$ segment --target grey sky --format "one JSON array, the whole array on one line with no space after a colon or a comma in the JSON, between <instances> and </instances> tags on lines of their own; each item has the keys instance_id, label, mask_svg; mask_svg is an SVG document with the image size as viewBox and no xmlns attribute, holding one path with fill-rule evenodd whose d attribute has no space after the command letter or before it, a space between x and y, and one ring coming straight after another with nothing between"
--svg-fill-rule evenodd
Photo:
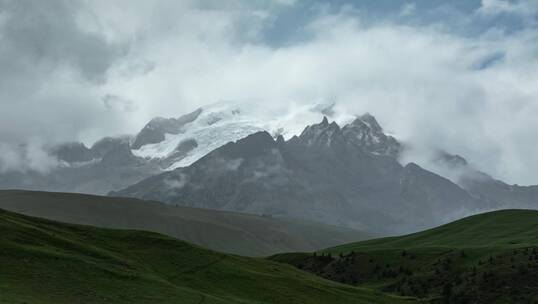
<instances>
[{"instance_id":1,"label":"grey sky","mask_svg":"<svg viewBox=\"0 0 538 304\"><path fill-rule=\"evenodd\" d=\"M255 100L259 103L306 103L322 100L333 100L358 113L368 111L375 115L390 132L418 147L417 157L431 148L440 148L463 155L483 170L513 183L538 184L538 155L536 145L538 138L538 1L472 0L436 1L304 1L296 0L262 1L126 1L22 1L0 0L0 141L4 147L30 142L46 143L78 139L90 144L102 136L134 133L154 116L179 116L200 106L220 100Z\"/></svg>"}]
</instances>

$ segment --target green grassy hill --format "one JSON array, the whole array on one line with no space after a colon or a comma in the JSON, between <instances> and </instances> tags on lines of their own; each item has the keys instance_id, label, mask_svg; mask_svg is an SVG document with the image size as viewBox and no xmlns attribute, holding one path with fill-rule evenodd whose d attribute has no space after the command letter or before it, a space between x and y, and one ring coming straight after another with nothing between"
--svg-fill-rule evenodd
<instances>
[{"instance_id":1,"label":"green grassy hill","mask_svg":"<svg viewBox=\"0 0 538 304\"><path fill-rule=\"evenodd\" d=\"M501 210L472 216L432 229L408 235L397 237L391 237L359 242L348 244L327 249L326 252L348 252L354 250L376 250L382 248L390 248L394 249L405 248L441 247L456 248L476 247L503 248L510 247L533 246L538 245L538 211L532 210Z\"/></svg>"},{"instance_id":2,"label":"green grassy hill","mask_svg":"<svg viewBox=\"0 0 538 304\"><path fill-rule=\"evenodd\" d=\"M287 219L205 209L183 207L129 198L118 198L78 194L12 190L0 191L0 208L19 213L68 223L90 225L104 228L145 230L164 234L211 249L223 252L252 256L266 256L277 253L295 251L311 251L360 240L367 239L368 235L357 230L294 219Z\"/></svg>"},{"instance_id":3,"label":"green grassy hill","mask_svg":"<svg viewBox=\"0 0 538 304\"><path fill-rule=\"evenodd\" d=\"M402 303L404 299L328 281L289 266L258 258L249 258L214 252L160 234L140 231L114 230L66 224L34 218L0 210L0 303L152 303L343 303Z\"/></svg>"},{"instance_id":4,"label":"green grassy hill","mask_svg":"<svg viewBox=\"0 0 538 304\"><path fill-rule=\"evenodd\" d=\"M331 280L381 291L417 297L435 303L538 303L538 211L524 210L503 210L473 216L429 230L404 236L384 238L353 243L331 248L312 254L305 253L285 254L274 256L273 260L288 263L302 269Z\"/></svg>"}]
</instances>

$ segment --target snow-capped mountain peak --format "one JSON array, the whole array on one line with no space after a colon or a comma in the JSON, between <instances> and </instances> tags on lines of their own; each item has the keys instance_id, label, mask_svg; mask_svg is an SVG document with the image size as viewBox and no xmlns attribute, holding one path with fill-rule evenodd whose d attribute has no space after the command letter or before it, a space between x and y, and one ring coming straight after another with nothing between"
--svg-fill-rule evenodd
<instances>
[{"instance_id":1,"label":"snow-capped mountain peak","mask_svg":"<svg viewBox=\"0 0 538 304\"><path fill-rule=\"evenodd\" d=\"M170 170L180 167L188 166L213 150L229 142L234 142L251 134L261 131L266 131L275 138L281 137L283 141L299 135L304 140L323 145L330 146L337 137L350 137L362 146L367 146L377 153L395 155L399 149L399 145L395 139L384 134L380 126L372 115L366 114L359 117L352 116L333 103L327 104L321 103L310 105L291 104L280 108L274 108L269 105L265 107L258 104L255 108L247 102L223 101L200 108L193 112L178 118L160 118L150 121L135 138L132 146L134 155L148 159L157 159L165 170Z\"/></svg>"},{"instance_id":2,"label":"snow-capped mountain peak","mask_svg":"<svg viewBox=\"0 0 538 304\"><path fill-rule=\"evenodd\" d=\"M400 143L393 137L385 134L375 118L375 117L368 113L367 113L358 117L352 122L343 127L342 131L347 140L352 142L370 152L382 155L387 155L396 158L401 151L402 147Z\"/></svg>"},{"instance_id":3,"label":"snow-capped mountain peak","mask_svg":"<svg viewBox=\"0 0 538 304\"><path fill-rule=\"evenodd\" d=\"M338 137L342 137L341 130L339 126L336 122L329 123L329 122L326 116L324 116L322 122L318 124L307 126L301 134L300 139L304 141L309 145L327 146L331 146L334 141L338 139Z\"/></svg>"},{"instance_id":4,"label":"snow-capped mountain peak","mask_svg":"<svg viewBox=\"0 0 538 304\"><path fill-rule=\"evenodd\" d=\"M134 155L145 158L160 160L166 170L171 170L179 167L188 166L211 151L229 142L236 141L258 131L267 131L275 137L282 136L285 140L301 133L306 125L310 125L328 114L335 115L335 104L296 105L291 103L287 107L279 108L253 106L247 102L223 101L200 108L193 112L178 118L157 118L150 121L134 139L132 146Z\"/></svg>"}]
</instances>

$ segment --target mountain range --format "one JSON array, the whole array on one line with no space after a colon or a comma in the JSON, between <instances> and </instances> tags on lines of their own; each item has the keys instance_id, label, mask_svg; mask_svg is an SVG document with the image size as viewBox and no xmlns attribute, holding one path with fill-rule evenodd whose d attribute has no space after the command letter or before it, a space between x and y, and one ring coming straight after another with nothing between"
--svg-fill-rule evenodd
<instances>
[{"instance_id":1,"label":"mountain range","mask_svg":"<svg viewBox=\"0 0 538 304\"><path fill-rule=\"evenodd\" d=\"M413 163L403 166L396 159L402 147L393 137L386 136L373 116L366 114L342 127L326 118L320 123L309 126L299 135L286 140L280 135L275 140L269 132L261 131L234 142L229 143L211 152L193 164L151 177L121 191L110 193L114 196L127 196L205 208L294 217L320 221L331 224L371 230L380 233L405 232L432 226L461 216L463 212L474 212L495 207L488 201L477 198L449 180L426 170Z\"/></svg>"},{"instance_id":2,"label":"mountain range","mask_svg":"<svg viewBox=\"0 0 538 304\"><path fill-rule=\"evenodd\" d=\"M73 142L44 145L44 152L58 164L45 172L26 168L22 169L0 170L0 189L18 189L98 194L104 194L122 189L153 175L191 164L211 151L231 141L235 141L258 131L268 130L273 134L281 134L287 137L294 135L308 124L315 121L324 113L330 114L335 104L317 104L310 106L298 106L295 110L279 116L271 116L272 112L253 108L242 102L223 101L203 107L177 118L169 118L157 117L148 122L137 134L117 137L106 137L96 142L90 147L80 142ZM23 144L17 154L25 154L25 148Z\"/></svg>"},{"instance_id":3,"label":"mountain range","mask_svg":"<svg viewBox=\"0 0 538 304\"><path fill-rule=\"evenodd\" d=\"M222 102L196 110L177 118L154 118L137 135L102 139L89 148L81 143L70 143L49 147L47 151L59 161L59 166L47 173L29 171L0 173L0 188L7 189L11 188L124 196L164 202L174 205L292 218L354 228L376 234L389 234L410 232L435 226L473 213L504 208L537 208L538 187L509 185L477 170L462 157L445 151L436 152L435 162L440 170L432 172L415 163L402 163L401 159L409 145L387 134L371 114L357 116L343 115L335 104L319 104L307 107L299 107L286 115L272 116L259 109L252 109L240 103Z\"/></svg>"}]
</instances>

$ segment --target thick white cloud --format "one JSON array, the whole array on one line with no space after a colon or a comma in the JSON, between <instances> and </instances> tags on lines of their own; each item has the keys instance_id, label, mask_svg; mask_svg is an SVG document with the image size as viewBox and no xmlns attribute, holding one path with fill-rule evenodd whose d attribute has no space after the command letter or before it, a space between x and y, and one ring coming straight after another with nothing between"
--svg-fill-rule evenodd
<instances>
[{"instance_id":1,"label":"thick white cloud","mask_svg":"<svg viewBox=\"0 0 538 304\"><path fill-rule=\"evenodd\" d=\"M26 145L15 146L4 143L0 143L0 173L11 172L16 171L21 172L25 172L30 170L42 173L47 173L52 169L59 165L59 161L55 158L49 155L43 148L43 143L38 139L33 139L28 141Z\"/></svg>"},{"instance_id":2,"label":"thick white cloud","mask_svg":"<svg viewBox=\"0 0 538 304\"><path fill-rule=\"evenodd\" d=\"M279 1L259 3L236 1L223 5L214 1L192 2L187 1L129 2L91 1L78 8L76 23L80 30L111 49L110 56L97 78L88 78L81 66L70 70L57 64L46 85L38 81L18 96L49 105L50 109L37 109L37 116L53 117L50 136L59 139L79 139L90 142L104 135L135 132L153 116L178 116L199 106L221 100L251 100L253 105L279 105L309 103L320 101L335 101L350 111L359 113L368 111L377 116L388 131L417 147L415 159L435 147L463 155L480 168L500 178L519 183L538 183L538 154L534 143L537 138L538 116L538 31L532 26L510 33L495 27L477 36L465 36L449 31L450 27L439 23L418 26L389 19L381 19L377 22L363 22L352 8L344 7L340 12L331 12L318 5L308 23L300 28L287 28L303 38L276 47L264 39L264 29L274 26L276 16L299 1ZM467 23L469 18L492 18L501 11L514 11L528 2L509 3L485 0L479 10L468 13L462 23ZM45 122L18 111L14 117L29 125L48 126ZM405 15L417 15L416 8L399 5ZM8 109L3 98L0 104L1 110ZM18 125L13 120L6 125Z\"/></svg>"}]
</instances>

